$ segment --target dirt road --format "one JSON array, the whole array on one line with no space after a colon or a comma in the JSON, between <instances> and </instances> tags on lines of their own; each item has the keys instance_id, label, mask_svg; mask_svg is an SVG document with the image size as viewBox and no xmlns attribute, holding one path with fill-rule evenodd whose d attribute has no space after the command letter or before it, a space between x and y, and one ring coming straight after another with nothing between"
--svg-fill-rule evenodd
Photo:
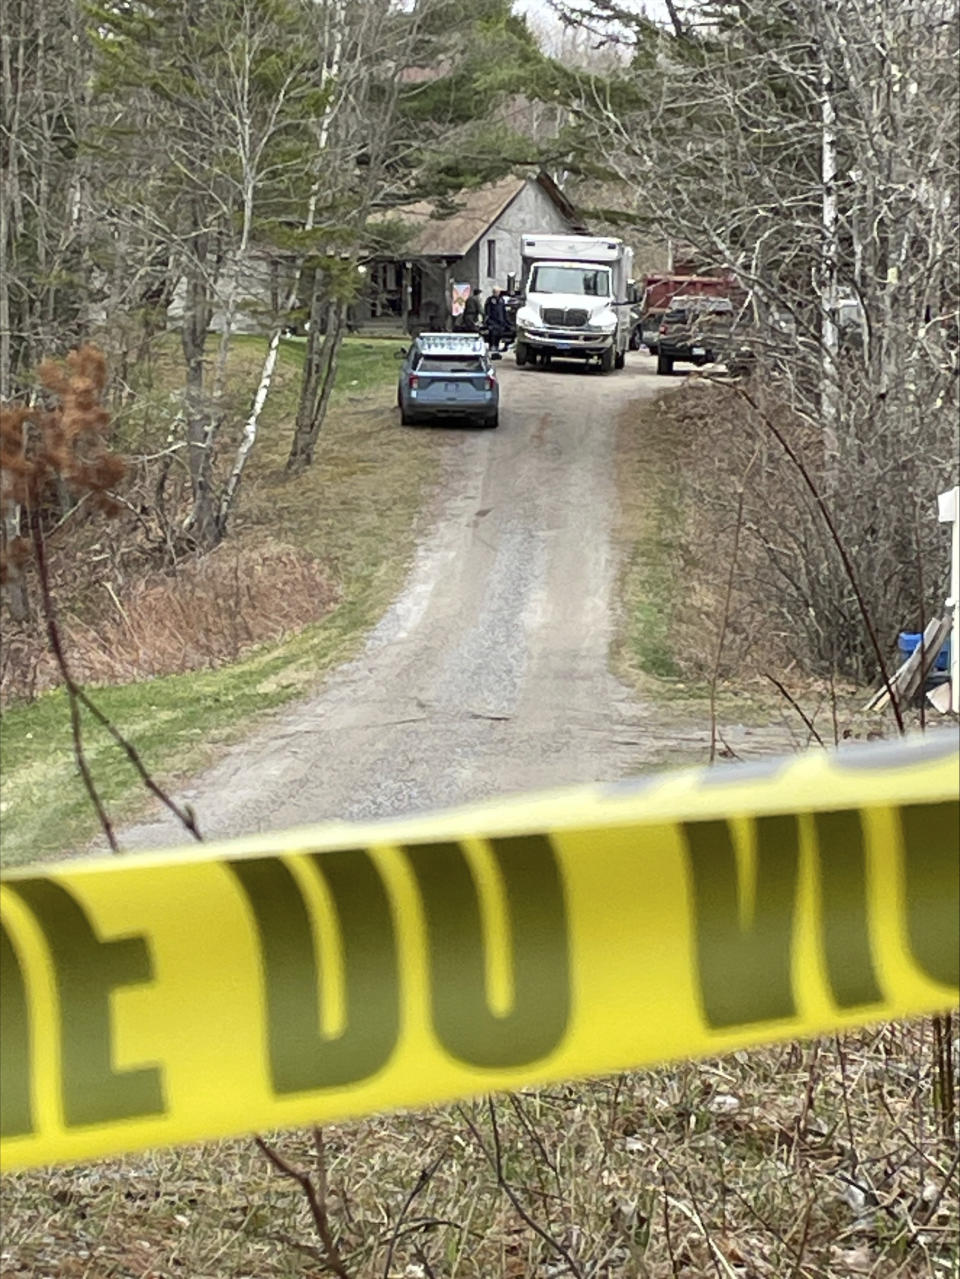
<instances>
[{"instance_id":1,"label":"dirt road","mask_svg":"<svg viewBox=\"0 0 960 1279\"><path fill-rule=\"evenodd\" d=\"M328 819L357 819L428 809L519 790L616 777L671 746L658 731L653 709L640 704L607 670L615 560L611 537L615 517L614 424L625 404L663 390L650 357L632 355L624 372L604 376L578 368L517 371L510 356L500 365L503 402L498 431L460 431L432 529L422 544L405 590L370 637L361 656L337 672L318 695L283 714L230 753L178 797L192 803L206 838L224 837ZM123 833L126 847L156 847L183 838L176 825L158 817Z\"/></svg>"}]
</instances>

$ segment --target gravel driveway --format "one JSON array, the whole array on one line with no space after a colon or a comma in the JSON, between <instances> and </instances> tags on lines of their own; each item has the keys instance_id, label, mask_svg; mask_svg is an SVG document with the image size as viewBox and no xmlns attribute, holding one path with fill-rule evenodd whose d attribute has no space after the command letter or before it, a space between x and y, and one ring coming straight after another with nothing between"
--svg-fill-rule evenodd
<instances>
[{"instance_id":1,"label":"gravel driveway","mask_svg":"<svg viewBox=\"0 0 960 1279\"><path fill-rule=\"evenodd\" d=\"M628 401L651 397L664 388L649 357L632 355L624 372L605 376L578 367L517 371L510 356L501 364L502 408L498 431L459 431L443 490L404 591L371 635L361 655L335 673L318 694L277 716L178 794L193 805L205 837L219 838L325 820L379 817L461 803L508 792L617 777L672 745L660 735L654 708L644 706L607 670L615 560L611 537L615 516L615 421ZM125 830L124 846L143 848L183 842L180 828L164 816Z\"/></svg>"}]
</instances>

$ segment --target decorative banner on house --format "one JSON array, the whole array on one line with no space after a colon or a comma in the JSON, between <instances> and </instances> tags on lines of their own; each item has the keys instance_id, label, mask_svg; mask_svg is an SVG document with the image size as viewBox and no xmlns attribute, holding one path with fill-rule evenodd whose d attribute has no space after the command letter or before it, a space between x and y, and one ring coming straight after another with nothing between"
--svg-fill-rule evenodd
<instances>
[{"instance_id":1,"label":"decorative banner on house","mask_svg":"<svg viewBox=\"0 0 960 1279\"><path fill-rule=\"evenodd\" d=\"M461 317L464 312L466 301L471 293L471 285L468 283L452 283L451 288L451 312L454 319Z\"/></svg>"}]
</instances>

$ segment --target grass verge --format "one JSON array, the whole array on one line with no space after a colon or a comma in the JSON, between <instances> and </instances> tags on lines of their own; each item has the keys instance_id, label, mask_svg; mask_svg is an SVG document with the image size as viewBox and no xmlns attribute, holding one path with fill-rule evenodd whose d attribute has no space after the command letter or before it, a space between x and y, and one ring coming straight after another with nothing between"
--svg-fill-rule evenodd
<instances>
[{"instance_id":1,"label":"grass verge","mask_svg":"<svg viewBox=\"0 0 960 1279\"><path fill-rule=\"evenodd\" d=\"M617 619L611 650L611 667L616 675L645 698L689 718L691 728L709 724L709 668L716 652L718 604L715 589L718 573L722 576L726 533L701 558L697 555L694 512L696 448L680 427L669 394L653 400L634 402L623 411L617 425L617 475L619 510L615 533L622 563L617 582ZM717 711L739 729L747 727L761 751L790 748L790 732L768 727L779 711L772 698L742 681L720 684L717 691ZM657 767L705 762L702 750L692 759L690 749L680 749Z\"/></svg>"},{"instance_id":2,"label":"grass verge","mask_svg":"<svg viewBox=\"0 0 960 1279\"><path fill-rule=\"evenodd\" d=\"M634 1074L549 1088L429 1111L337 1124L324 1131L325 1205L348 1279L733 1279L947 1279L957 1273L956 1135L936 1112L931 1023L927 1020ZM6 1177L4 1184L3 1274L9 1279L168 1279L317 1279L331 1273L300 1188L274 1171L249 1139ZM269 1137L284 1158L319 1181L318 1152L308 1131ZM495 1134L503 1157L497 1169Z\"/></svg>"},{"instance_id":3,"label":"grass verge","mask_svg":"<svg viewBox=\"0 0 960 1279\"><path fill-rule=\"evenodd\" d=\"M400 431L392 403L396 374L395 343L355 338L345 341L332 407L320 437L315 464L294 479L283 472L297 394L302 345L287 341L236 512L231 537L238 547L255 548L268 540L295 547L322 562L337 586L337 602L326 615L279 643L263 646L230 666L92 690L98 705L134 744L153 775L168 784L206 764L218 749L246 732L255 718L275 709L315 684L322 674L351 655L398 591L415 545L418 516L439 473L446 432ZM66 697L54 690L32 702L5 710L0 738L2 858L7 867L78 849L96 832L97 823L74 762ZM146 803L144 791L124 755L93 721L84 726L84 745L97 785L115 821L131 817ZM259 338L239 339L229 364L231 387L255 387L264 345ZM162 362L155 374L155 397L167 392Z\"/></svg>"},{"instance_id":4,"label":"grass verge","mask_svg":"<svg viewBox=\"0 0 960 1279\"><path fill-rule=\"evenodd\" d=\"M656 406L643 403L629 406L618 424L618 475L620 506L618 535L624 549L618 587L621 622L613 651L615 668L620 676L635 684L645 675L667 681L679 679L679 667L672 641L672 623L678 592L682 588L680 555L684 509L677 472L663 448L649 449L648 421L657 411Z\"/></svg>"},{"instance_id":5,"label":"grass verge","mask_svg":"<svg viewBox=\"0 0 960 1279\"><path fill-rule=\"evenodd\" d=\"M617 429L617 478L620 513L616 532L622 558L618 586L619 615L610 653L615 674L646 697L684 711L702 724L709 721L711 683L717 670L715 704L722 739L724 723L737 732L745 725L762 751L805 749L815 738L797 710L798 705L824 741L832 744L839 732L856 738L878 735L876 719L865 720L861 711L866 692L841 680L833 682L804 677L785 642L784 623L761 573L756 542L741 536L728 616L723 622L737 520L737 486L742 479L730 470L727 420L715 414L713 397L722 391L694 378L651 401L635 402L623 411ZM797 705L791 705L769 679L779 678ZM717 665L718 644L725 627L721 659ZM720 756L736 755L724 746Z\"/></svg>"}]
</instances>

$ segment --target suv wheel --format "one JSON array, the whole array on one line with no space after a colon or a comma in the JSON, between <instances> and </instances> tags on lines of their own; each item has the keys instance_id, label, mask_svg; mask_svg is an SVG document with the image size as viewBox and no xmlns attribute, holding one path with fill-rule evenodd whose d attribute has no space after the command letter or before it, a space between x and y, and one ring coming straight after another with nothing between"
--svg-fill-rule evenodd
<instances>
[{"instance_id":1,"label":"suv wheel","mask_svg":"<svg viewBox=\"0 0 960 1279\"><path fill-rule=\"evenodd\" d=\"M522 367L528 363L528 348L526 344L517 340L515 347L515 358L517 367Z\"/></svg>"},{"instance_id":2,"label":"suv wheel","mask_svg":"<svg viewBox=\"0 0 960 1279\"><path fill-rule=\"evenodd\" d=\"M668 357L659 352L657 362L657 375L671 375L673 371L674 358Z\"/></svg>"},{"instance_id":3,"label":"suv wheel","mask_svg":"<svg viewBox=\"0 0 960 1279\"><path fill-rule=\"evenodd\" d=\"M603 373L607 373L613 370L615 366L616 353L615 348L612 346L603 351L600 357L600 368Z\"/></svg>"}]
</instances>

